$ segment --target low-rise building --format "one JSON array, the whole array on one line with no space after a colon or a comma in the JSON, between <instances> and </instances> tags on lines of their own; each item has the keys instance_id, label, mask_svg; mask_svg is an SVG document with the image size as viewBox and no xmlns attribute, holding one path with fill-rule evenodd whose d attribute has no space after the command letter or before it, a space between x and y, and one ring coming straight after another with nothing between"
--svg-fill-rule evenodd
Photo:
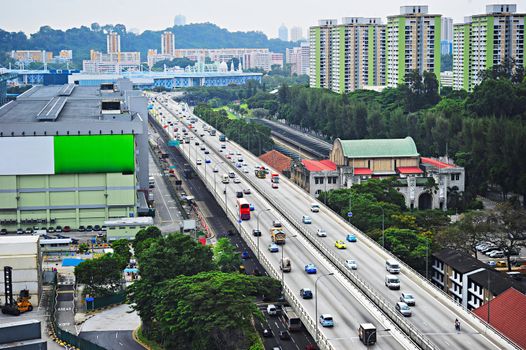
<instances>
[{"instance_id":1,"label":"low-rise building","mask_svg":"<svg viewBox=\"0 0 526 350\"><path fill-rule=\"evenodd\" d=\"M455 300L470 310L479 308L482 305L512 287L522 292L526 292L526 286L525 284L489 267L488 265L466 253L449 248L445 248L433 254L432 273L431 277L432 283L449 295Z\"/></svg>"},{"instance_id":2,"label":"low-rise building","mask_svg":"<svg viewBox=\"0 0 526 350\"><path fill-rule=\"evenodd\" d=\"M275 150L272 150L259 156L260 159L271 167L275 170L281 173L286 176L290 177L291 164L292 160L291 158L285 155L280 152Z\"/></svg>"},{"instance_id":3,"label":"low-rise building","mask_svg":"<svg viewBox=\"0 0 526 350\"><path fill-rule=\"evenodd\" d=\"M117 73L131 71L139 71L141 62L140 59L140 52L118 52L104 53L94 50L90 50L90 60L83 60L83 71L86 73Z\"/></svg>"},{"instance_id":4,"label":"low-rise building","mask_svg":"<svg viewBox=\"0 0 526 350\"><path fill-rule=\"evenodd\" d=\"M325 192L340 188L339 177L339 173L336 164L330 160L314 160L302 159L304 160L294 162L291 171L292 180L301 187L315 197L319 196L321 192Z\"/></svg>"}]
</instances>

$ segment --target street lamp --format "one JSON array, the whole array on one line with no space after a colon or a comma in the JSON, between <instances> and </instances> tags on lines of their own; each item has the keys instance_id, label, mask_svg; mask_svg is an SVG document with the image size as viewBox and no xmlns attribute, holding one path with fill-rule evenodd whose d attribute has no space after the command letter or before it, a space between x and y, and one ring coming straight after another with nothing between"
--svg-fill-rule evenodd
<instances>
[{"instance_id":1,"label":"street lamp","mask_svg":"<svg viewBox=\"0 0 526 350\"><path fill-rule=\"evenodd\" d=\"M385 238L384 221L384 216L385 218L384 210L382 206L377 206L381 209L382 213L382 247L385 248Z\"/></svg>"},{"instance_id":2,"label":"street lamp","mask_svg":"<svg viewBox=\"0 0 526 350\"><path fill-rule=\"evenodd\" d=\"M259 230L259 216L265 212L272 210L270 209L272 208L267 208L256 215L257 225L257 231L261 234ZM258 234L257 239L257 255L259 261L260 250L259 247L259 240L260 236Z\"/></svg>"},{"instance_id":3,"label":"street lamp","mask_svg":"<svg viewBox=\"0 0 526 350\"><path fill-rule=\"evenodd\" d=\"M317 301L318 297L317 288L317 284L318 282L321 278L334 275L334 273L332 272L320 276L316 279L315 284L315 293L314 291L315 297L315 341L317 345L319 337L318 320L318 312Z\"/></svg>"},{"instance_id":4,"label":"street lamp","mask_svg":"<svg viewBox=\"0 0 526 350\"><path fill-rule=\"evenodd\" d=\"M213 174L214 178L214 193L217 193L216 188L216 183L215 174L217 173L213 172L214 176ZM219 165L225 163L223 162L218 162L216 166L218 167Z\"/></svg>"}]
</instances>

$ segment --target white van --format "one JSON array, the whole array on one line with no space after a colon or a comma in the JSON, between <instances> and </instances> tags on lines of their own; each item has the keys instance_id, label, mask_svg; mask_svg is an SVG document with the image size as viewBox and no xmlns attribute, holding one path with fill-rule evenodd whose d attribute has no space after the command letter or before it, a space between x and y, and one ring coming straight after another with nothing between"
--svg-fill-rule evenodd
<instances>
[{"instance_id":1,"label":"white van","mask_svg":"<svg viewBox=\"0 0 526 350\"><path fill-rule=\"evenodd\" d=\"M271 304L267 305L267 311L268 315L277 315L277 309L275 305Z\"/></svg>"},{"instance_id":2,"label":"white van","mask_svg":"<svg viewBox=\"0 0 526 350\"><path fill-rule=\"evenodd\" d=\"M400 288L400 280L397 276L393 275L386 275L385 278L385 286L386 286L390 289L394 289L399 290Z\"/></svg>"},{"instance_id":3,"label":"white van","mask_svg":"<svg viewBox=\"0 0 526 350\"><path fill-rule=\"evenodd\" d=\"M310 207L311 212L318 212L320 211L320 207L318 203L313 202L312 204L311 202L311 209Z\"/></svg>"},{"instance_id":4,"label":"white van","mask_svg":"<svg viewBox=\"0 0 526 350\"><path fill-rule=\"evenodd\" d=\"M400 267L399 263L394 260L387 260L385 264L386 268L387 271L392 274L396 274L400 273Z\"/></svg>"},{"instance_id":5,"label":"white van","mask_svg":"<svg viewBox=\"0 0 526 350\"><path fill-rule=\"evenodd\" d=\"M229 176L227 174L223 174L222 177L222 183L224 184L228 184L230 181Z\"/></svg>"}]
</instances>

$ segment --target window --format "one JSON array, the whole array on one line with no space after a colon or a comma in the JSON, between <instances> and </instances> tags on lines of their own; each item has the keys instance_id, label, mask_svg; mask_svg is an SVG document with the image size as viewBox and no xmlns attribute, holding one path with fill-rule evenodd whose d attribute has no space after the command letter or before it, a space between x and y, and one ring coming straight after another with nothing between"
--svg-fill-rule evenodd
<instances>
[{"instance_id":1,"label":"window","mask_svg":"<svg viewBox=\"0 0 526 350\"><path fill-rule=\"evenodd\" d=\"M322 177L317 177L313 178L315 179L315 184L324 184L324 178Z\"/></svg>"}]
</instances>

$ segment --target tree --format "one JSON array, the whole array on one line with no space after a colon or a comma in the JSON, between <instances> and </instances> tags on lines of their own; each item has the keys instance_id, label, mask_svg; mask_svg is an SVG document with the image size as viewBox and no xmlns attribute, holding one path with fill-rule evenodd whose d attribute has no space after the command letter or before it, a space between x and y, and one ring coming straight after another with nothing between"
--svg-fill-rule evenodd
<instances>
[{"instance_id":1,"label":"tree","mask_svg":"<svg viewBox=\"0 0 526 350\"><path fill-rule=\"evenodd\" d=\"M430 239L423 235L419 235L416 231L408 229L390 228L385 230L385 247L398 257L414 268L422 273L425 269L426 258L431 254L430 249Z\"/></svg>"},{"instance_id":2,"label":"tree","mask_svg":"<svg viewBox=\"0 0 526 350\"><path fill-rule=\"evenodd\" d=\"M151 226L146 229L140 230L137 233L132 243L134 250L136 250L139 244L144 241L150 238L156 239L157 238L161 238L162 236L161 232L157 227ZM136 255L138 255L137 253L136 251Z\"/></svg>"},{"instance_id":3,"label":"tree","mask_svg":"<svg viewBox=\"0 0 526 350\"><path fill-rule=\"evenodd\" d=\"M92 31L93 31L97 32L101 30L101 27L99 23L95 22L93 23L92 23L90 27Z\"/></svg>"},{"instance_id":4,"label":"tree","mask_svg":"<svg viewBox=\"0 0 526 350\"><path fill-rule=\"evenodd\" d=\"M120 239L112 242L111 245L114 251L114 255L122 260L122 269L124 269L128 263L132 255L131 251L130 250L130 242L126 239Z\"/></svg>"},{"instance_id":5,"label":"tree","mask_svg":"<svg viewBox=\"0 0 526 350\"><path fill-rule=\"evenodd\" d=\"M219 270L223 272L233 272L238 270L242 262L239 252L237 252L235 246L231 244L228 238L223 237L218 240L213 249L214 261Z\"/></svg>"},{"instance_id":6,"label":"tree","mask_svg":"<svg viewBox=\"0 0 526 350\"><path fill-rule=\"evenodd\" d=\"M75 267L75 271L76 283L85 284L86 286L85 292L93 296L101 296L114 293L121 289L122 271L122 263L121 259L111 254L106 254L100 257L84 261Z\"/></svg>"},{"instance_id":7,"label":"tree","mask_svg":"<svg viewBox=\"0 0 526 350\"><path fill-rule=\"evenodd\" d=\"M258 277L239 274L229 274L218 272L205 272L192 276L186 276L182 275L167 281L158 290L158 302L155 307L155 319L157 320L160 333L160 339L166 348L205 349L248 349L249 345L247 337L253 330L251 323L252 317L262 317L261 312L254 302L256 296L262 296L266 291L273 290L276 294L280 287L279 281L264 277Z\"/></svg>"},{"instance_id":8,"label":"tree","mask_svg":"<svg viewBox=\"0 0 526 350\"><path fill-rule=\"evenodd\" d=\"M182 274L187 275L192 275L200 272L213 270L214 266L211 249L207 246L203 246L188 236L180 233L173 233L165 237L157 239L153 242L138 255L138 261L143 279L148 279L154 282L158 282L175 277Z\"/></svg>"}]
</instances>

